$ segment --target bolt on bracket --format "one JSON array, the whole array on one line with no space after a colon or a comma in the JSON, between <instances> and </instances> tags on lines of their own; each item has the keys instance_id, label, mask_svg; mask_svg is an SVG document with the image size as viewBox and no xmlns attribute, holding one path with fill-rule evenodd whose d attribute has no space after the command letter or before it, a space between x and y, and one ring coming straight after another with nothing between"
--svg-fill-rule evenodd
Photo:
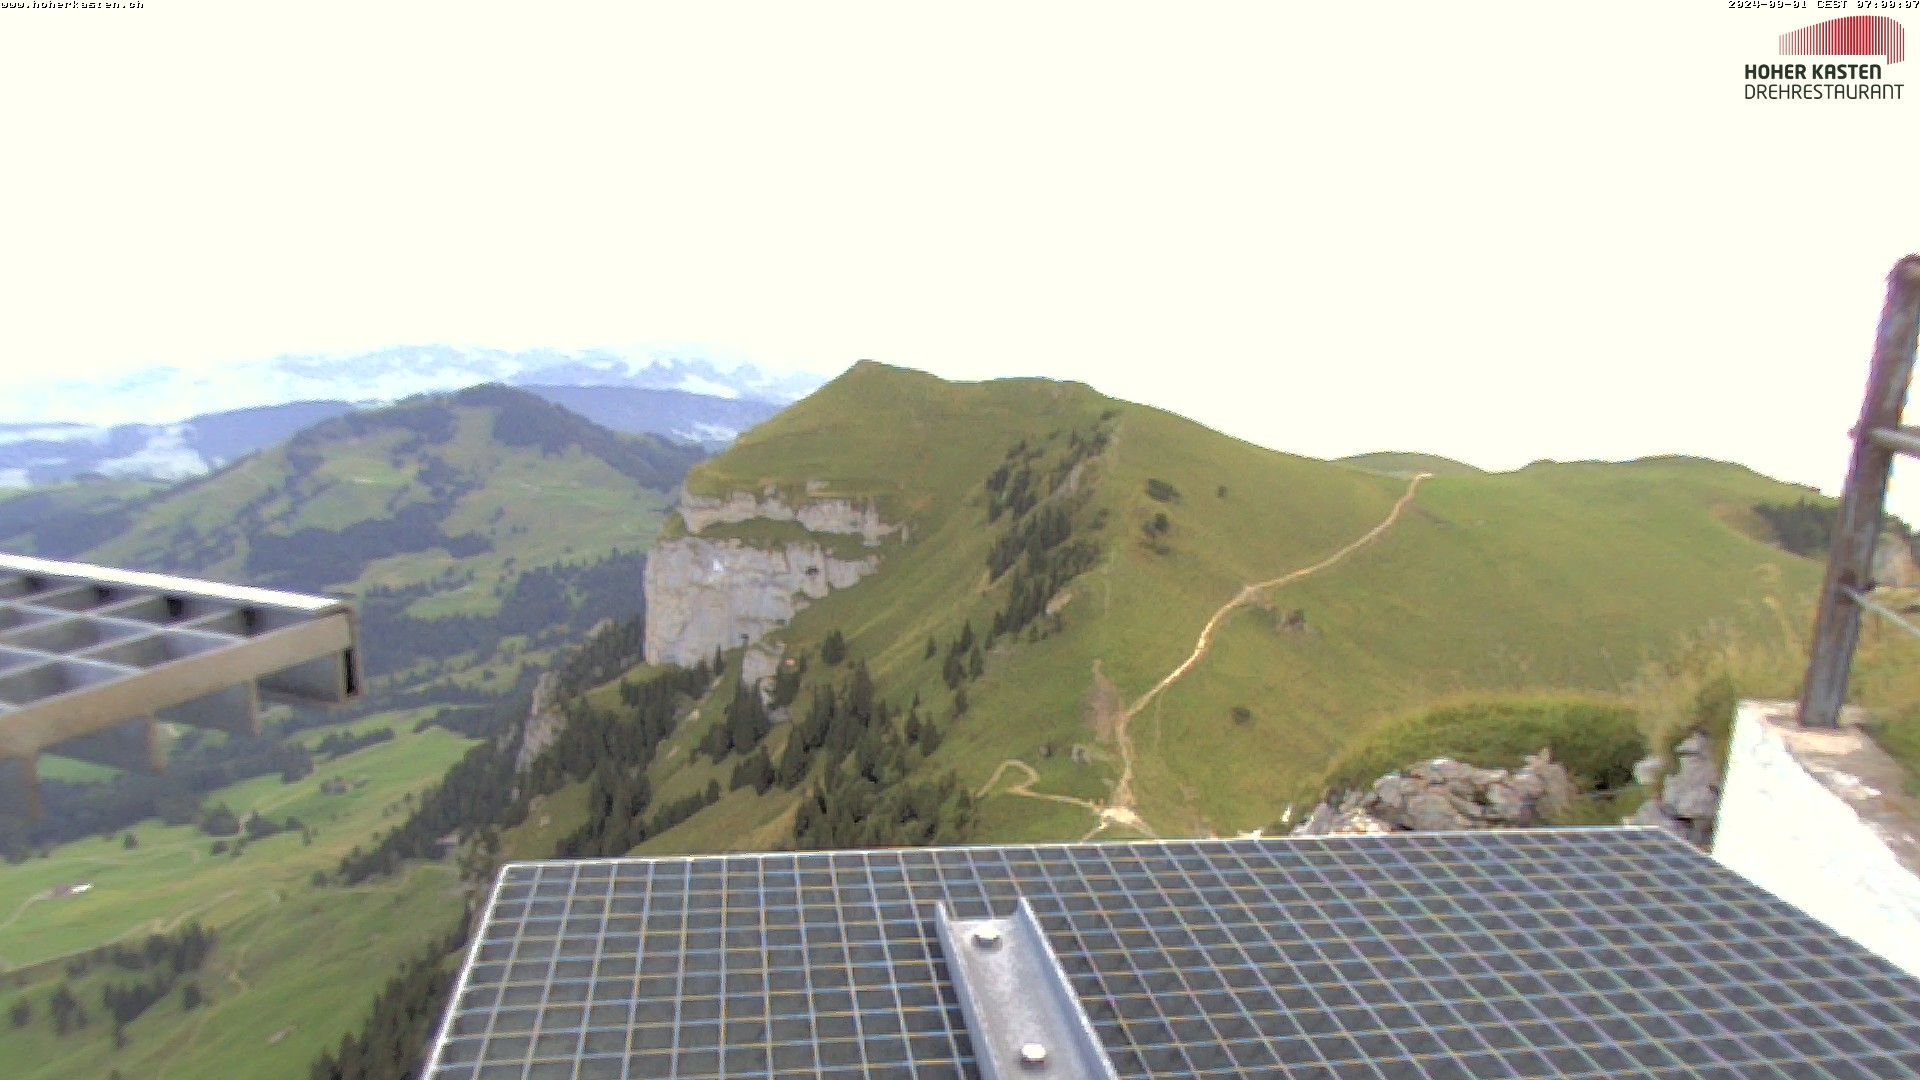
<instances>
[{"instance_id":1,"label":"bolt on bracket","mask_svg":"<svg viewBox=\"0 0 1920 1080\"><path fill-rule=\"evenodd\" d=\"M1027 900L1022 896L1011 918L964 920L955 919L943 902L936 907L936 923L949 974L954 983L983 1080L1117 1080L1116 1072Z\"/></svg>"}]
</instances>

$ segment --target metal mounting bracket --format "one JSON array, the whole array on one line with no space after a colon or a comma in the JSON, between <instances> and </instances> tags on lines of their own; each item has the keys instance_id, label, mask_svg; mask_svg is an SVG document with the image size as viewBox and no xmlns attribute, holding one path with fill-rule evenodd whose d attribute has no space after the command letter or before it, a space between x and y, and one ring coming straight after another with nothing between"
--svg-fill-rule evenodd
<instances>
[{"instance_id":1,"label":"metal mounting bracket","mask_svg":"<svg viewBox=\"0 0 1920 1080\"><path fill-rule=\"evenodd\" d=\"M983 1080L1117 1080L1116 1073L1027 900L1022 897L1012 917L1003 919L957 920L942 903L936 908L936 922L949 973L953 980Z\"/></svg>"}]
</instances>

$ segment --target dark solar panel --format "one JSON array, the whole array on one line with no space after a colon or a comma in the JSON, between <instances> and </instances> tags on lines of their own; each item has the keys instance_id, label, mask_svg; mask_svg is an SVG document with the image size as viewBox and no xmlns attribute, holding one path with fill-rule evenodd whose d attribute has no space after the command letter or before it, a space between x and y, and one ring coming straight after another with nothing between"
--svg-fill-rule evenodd
<instances>
[{"instance_id":1,"label":"dark solar panel","mask_svg":"<svg viewBox=\"0 0 1920 1080\"><path fill-rule=\"evenodd\" d=\"M934 930L933 907L944 900L960 919L1005 916L1027 897L1120 1076L1448 1077L1912 1077L1920 1074L1920 982L1659 830L1591 829L1256 840L992 847L525 863L505 867L475 941L427 1074L435 1078L780 1076L940 1078L974 1075L972 1050Z\"/></svg>"}]
</instances>

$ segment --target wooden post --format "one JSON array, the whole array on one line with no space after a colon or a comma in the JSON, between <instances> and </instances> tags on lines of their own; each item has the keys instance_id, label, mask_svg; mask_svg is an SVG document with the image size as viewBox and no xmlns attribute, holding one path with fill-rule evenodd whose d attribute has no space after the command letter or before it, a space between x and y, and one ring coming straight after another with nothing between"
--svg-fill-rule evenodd
<instances>
[{"instance_id":1,"label":"wooden post","mask_svg":"<svg viewBox=\"0 0 1920 1080\"><path fill-rule=\"evenodd\" d=\"M1847 593L1869 591L1873 553L1879 537L1894 450L1873 436L1875 431L1898 432L1915 363L1916 341L1920 334L1920 256L1909 256L1899 261L1889 275L1887 297L1880 321L1865 396L1858 424L1853 433L1854 446L1817 613L1808 666L1798 713L1802 726L1836 728L1859 632L1860 609Z\"/></svg>"}]
</instances>

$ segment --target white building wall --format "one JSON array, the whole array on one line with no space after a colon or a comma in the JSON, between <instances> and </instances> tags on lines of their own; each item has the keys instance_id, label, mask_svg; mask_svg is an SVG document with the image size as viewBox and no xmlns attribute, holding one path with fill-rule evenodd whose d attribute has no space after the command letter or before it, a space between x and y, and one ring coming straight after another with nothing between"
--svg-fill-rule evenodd
<instances>
[{"instance_id":1,"label":"white building wall","mask_svg":"<svg viewBox=\"0 0 1920 1080\"><path fill-rule=\"evenodd\" d=\"M1735 726L1713 848L1717 860L1911 973L1920 976L1920 880L1898 860L1873 826L1794 758L1781 731L1768 721L1766 705L1743 702Z\"/></svg>"}]
</instances>

